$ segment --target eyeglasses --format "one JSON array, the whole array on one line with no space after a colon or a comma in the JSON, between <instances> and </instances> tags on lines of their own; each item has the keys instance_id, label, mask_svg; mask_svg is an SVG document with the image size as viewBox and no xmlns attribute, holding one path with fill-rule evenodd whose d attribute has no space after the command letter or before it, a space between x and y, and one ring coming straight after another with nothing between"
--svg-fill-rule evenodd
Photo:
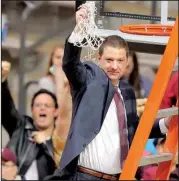
<instances>
[{"instance_id":1,"label":"eyeglasses","mask_svg":"<svg viewBox=\"0 0 179 181\"><path fill-rule=\"evenodd\" d=\"M32 106L36 108L41 108L43 106L46 108L54 108L56 106L48 104L46 104L36 103Z\"/></svg>"}]
</instances>

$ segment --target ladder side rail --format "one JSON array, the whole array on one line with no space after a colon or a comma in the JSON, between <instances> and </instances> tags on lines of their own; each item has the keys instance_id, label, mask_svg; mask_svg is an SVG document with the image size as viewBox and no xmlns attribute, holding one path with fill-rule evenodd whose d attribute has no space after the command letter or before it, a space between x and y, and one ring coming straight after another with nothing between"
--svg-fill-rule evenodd
<instances>
[{"instance_id":1,"label":"ladder side rail","mask_svg":"<svg viewBox=\"0 0 179 181\"><path fill-rule=\"evenodd\" d=\"M159 167L158 167L156 176L156 180L168 180L171 172L172 166L173 166L175 161L175 157L177 153L178 149L178 116L172 116L170 126L169 124L169 129L168 134L166 138L166 140L164 144L164 152L168 152L172 153L173 157L170 161L166 161L166 162L159 163ZM178 107L178 101L176 106Z\"/></svg>"}]
</instances>

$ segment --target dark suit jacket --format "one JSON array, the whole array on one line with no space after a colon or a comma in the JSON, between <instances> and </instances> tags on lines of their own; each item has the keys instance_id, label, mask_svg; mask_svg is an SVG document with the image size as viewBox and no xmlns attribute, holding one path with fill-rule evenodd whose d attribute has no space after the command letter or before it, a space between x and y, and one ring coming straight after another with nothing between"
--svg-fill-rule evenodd
<instances>
[{"instance_id":1,"label":"dark suit jacket","mask_svg":"<svg viewBox=\"0 0 179 181\"><path fill-rule=\"evenodd\" d=\"M66 42L63 60L63 69L70 83L71 87L73 103L73 108L72 123L69 132L68 138L66 144L60 163L60 168L55 172L54 176L47 178L51 180L54 179L67 179L75 173L77 166L78 159L79 155L85 148L95 137L99 132L113 97L115 90L105 72L92 62L82 63L80 60L81 48L74 46L66 41ZM124 100L126 111L127 118L128 136L129 145L131 145L138 123L138 117L136 111L136 101L134 91L126 81L122 79L119 84L120 89ZM151 137L158 137L162 136L159 126L158 122L156 122L153 129L152 128Z\"/></svg>"}]
</instances>

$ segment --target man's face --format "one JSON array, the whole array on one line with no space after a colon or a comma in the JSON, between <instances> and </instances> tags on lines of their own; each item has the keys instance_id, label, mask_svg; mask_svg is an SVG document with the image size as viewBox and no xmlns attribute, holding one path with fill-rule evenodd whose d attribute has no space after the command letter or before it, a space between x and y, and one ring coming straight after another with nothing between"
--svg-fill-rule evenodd
<instances>
[{"instance_id":1,"label":"man's face","mask_svg":"<svg viewBox=\"0 0 179 181\"><path fill-rule=\"evenodd\" d=\"M128 64L128 61L126 52L125 48L116 48L108 46L106 47L105 47L102 55L100 56L99 57L99 64L100 66L105 72L108 76L109 78L112 82L114 86L117 86L118 83L120 78L123 76L125 71Z\"/></svg>"},{"instance_id":2,"label":"man's face","mask_svg":"<svg viewBox=\"0 0 179 181\"><path fill-rule=\"evenodd\" d=\"M55 104L51 96L49 95L44 93L39 95L35 98L34 103L32 107L32 115L34 119L34 123L37 128L41 130L43 130L51 127L54 126L54 119L57 115L57 109L55 108Z\"/></svg>"}]
</instances>

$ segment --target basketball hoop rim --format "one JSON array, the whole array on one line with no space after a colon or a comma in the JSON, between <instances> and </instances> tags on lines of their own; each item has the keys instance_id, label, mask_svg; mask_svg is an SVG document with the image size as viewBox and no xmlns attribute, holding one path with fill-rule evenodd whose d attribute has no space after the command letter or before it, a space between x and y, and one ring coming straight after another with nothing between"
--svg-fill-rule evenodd
<instances>
[{"instance_id":1,"label":"basketball hoop rim","mask_svg":"<svg viewBox=\"0 0 179 181\"><path fill-rule=\"evenodd\" d=\"M126 33L140 35L163 36L170 36L171 33L173 28L173 25L169 25L155 24L132 24L128 25L124 25L119 27L119 30L124 33Z\"/></svg>"}]
</instances>

